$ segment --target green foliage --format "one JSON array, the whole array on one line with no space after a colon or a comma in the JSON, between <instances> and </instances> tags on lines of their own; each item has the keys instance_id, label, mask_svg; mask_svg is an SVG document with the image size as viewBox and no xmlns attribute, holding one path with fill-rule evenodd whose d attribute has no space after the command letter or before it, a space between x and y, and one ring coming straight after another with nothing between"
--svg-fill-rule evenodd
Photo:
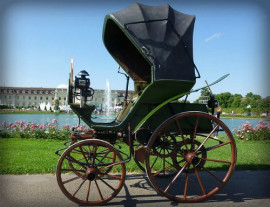
<instances>
[{"instance_id":1,"label":"green foliage","mask_svg":"<svg viewBox=\"0 0 270 207\"><path fill-rule=\"evenodd\" d=\"M201 91L201 97L206 96L210 96L211 94L208 88L203 88Z\"/></svg>"},{"instance_id":2,"label":"green foliage","mask_svg":"<svg viewBox=\"0 0 270 207\"><path fill-rule=\"evenodd\" d=\"M247 108L249 105L251 109L245 109L245 113L249 113L253 112L259 115L258 113L265 113L266 111L270 111L270 99L264 98L266 99L262 99L260 95L254 94L252 92L245 94L247 95L243 98L241 94L232 94L229 92L225 92L223 93L218 94L214 97L218 100L220 106L224 108ZM197 101L201 99L201 97L195 101ZM256 109L263 109L261 110L254 110Z\"/></svg>"},{"instance_id":3,"label":"green foliage","mask_svg":"<svg viewBox=\"0 0 270 207\"><path fill-rule=\"evenodd\" d=\"M241 97L238 96L234 97L234 98L231 104L231 107L236 108L240 107L241 105Z\"/></svg>"},{"instance_id":4,"label":"green foliage","mask_svg":"<svg viewBox=\"0 0 270 207\"><path fill-rule=\"evenodd\" d=\"M9 107L10 106L4 105L0 105L0 109L8 109Z\"/></svg>"},{"instance_id":5,"label":"green foliage","mask_svg":"<svg viewBox=\"0 0 270 207\"><path fill-rule=\"evenodd\" d=\"M253 100L261 100L261 96L256 94L253 94L252 92L248 92L250 93L247 93L245 97L248 99Z\"/></svg>"},{"instance_id":6,"label":"green foliage","mask_svg":"<svg viewBox=\"0 0 270 207\"><path fill-rule=\"evenodd\" d=\"M26 174L49 173L55 173L57 162L59 158L53 153L58 149L63 148L63 141L55 140L26 139L18 138L12 138L10 139L0 139L0 174Z\"/></svg>"},{"instance_id":7,"label":"green foliage","mask_svg":"<svg viewBox=\"0 0 270 207\"><path fill-rule=\"evenodd\" d=\"M58 98L55 98L54 101L54 110L59 110L59 102Z\"/></svg>"},{"instance_id":8,"label":"green foliage","mask_svg":"<svg viewBox=\"0 0 270 207\"><path fill-rule=\"evenodd\" d=\"M217 94L215 97L218 101L220 106L226 108L230 107L233 101L232 94L228 92L224 92L226 93Z\"/></svg>"},{"instance_id":9,"label":"green foliage","mask_svg":"<svg viewBox=\"0 0 270 207\"><path fill-rule=\"evenodd\" d=\"M57 164L59 158L54 152L59 149L64 147L63 142L64 141L54 140L26 139L16 138L12 138L8 139L0 139L0 174L26 174L49 173L55 173ZM238 139L236 140L237 150L237 163L236 170L253 170L270 169L269 159L270 155L270 140L258 141L248 141L248 142ZM141 172L137 166L133 159L125 165L128 172ZM121 142L122 151L128 152L128 146L122 143ZM247 152L251 156L247 156Z\"/></svg>"}]
</instances>

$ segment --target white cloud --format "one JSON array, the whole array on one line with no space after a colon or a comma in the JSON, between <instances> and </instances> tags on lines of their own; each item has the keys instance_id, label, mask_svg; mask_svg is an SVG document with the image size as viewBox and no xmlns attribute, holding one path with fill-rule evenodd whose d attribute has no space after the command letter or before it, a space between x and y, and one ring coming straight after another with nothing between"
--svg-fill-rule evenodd
<instances>
[{"instance_id":1,"label":"white cloud","mask_svg":"<svg viewBox=\"0 0 270 207\"><path fill-rule=\"evenodd\" d=\"M56 87L59 88L68 88L67 84L60 84Z\"/></svg>"},{"instance_id":2,"label":"white cloud","mask_svg":"<svg viewBox=\"0 0 270 207\"><path fill-rule=\"evenodd\" d=\"M217 33L213 34L213 35L209 37L204 40L206 42L208 42L214 39L215 38L219 38L221 35L221 33Z\"/></svg>"}]
</instances>

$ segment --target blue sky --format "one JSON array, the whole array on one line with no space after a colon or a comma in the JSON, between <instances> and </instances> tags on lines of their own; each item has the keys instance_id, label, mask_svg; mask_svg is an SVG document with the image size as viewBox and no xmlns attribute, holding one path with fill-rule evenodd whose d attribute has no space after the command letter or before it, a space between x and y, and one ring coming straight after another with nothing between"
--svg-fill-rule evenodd
<instances>
[{"instance_id":1,"label":"blue sky","mask_svg":"<svg viewBox=\"0 0 270 207\"><path fill-rule=\"evenodd\" d=\"M112 89L125 89L125 78L117 73L117 65L104 46L102 40L102 31L104 18L106 14L121 10L131 5L133 1L72 1L59 2L55 1L45 1L41 2L27 1L15 1L11 4L2 4L1 13L1 67L0 86L37 87L56 87L62 84L67 84L68 74L70 70L70 57L74 56L74 69L76 74L81 70L88 70L91 80L91 86L95 89L104 89L108 78ZM200 3L193 1L137 1L149 5L160 5L168 2L174 9L184 13L195 15L196 19L194 33L194 61L201 74L201 79L197 80L194 90L204 85L206 80L210 83L227 73L231 74L228 78L212 87L213 93L231 92L232 94L239 93L244 95L249 92L260 94L263 98L269 95L267 79L270 77L267 69L268 53L267 29L269 25L267 11L261 4L241 1L206 1ZM195 93L190 96L190 100L194 101L201 93ZM133 89L132 82L129 88Z\"/></svg>"}]
</instances>

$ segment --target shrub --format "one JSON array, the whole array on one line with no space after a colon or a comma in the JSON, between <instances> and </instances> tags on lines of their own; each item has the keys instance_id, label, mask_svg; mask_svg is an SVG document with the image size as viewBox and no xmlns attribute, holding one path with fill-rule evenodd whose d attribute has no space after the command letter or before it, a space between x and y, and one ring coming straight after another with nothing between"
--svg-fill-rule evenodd
<instances>
[{"instance_id":1,"label":"shrub","mask_svg":"<svg viewBox=\"0 0 270 207\"><path fill-rule=\"evenodd\" d=\"M1 130L0 131L0 138L31 138L48 139L67 140L70 136L73 131L84 132L88 131L89 129L84 126L86 125L81 125L69 127L68 125L61 127L57 124L57 120L53 119L51 123L43 124L27 123L19 121L16 121L16 123L12 123L6 124L8 123L4 122L0 125Z\"/></svg>"},{"instance_id":2,"label":"shrub","mask_svg":"<svg viewBox=\"0 0 270 207\"><path fill-rule=\"evenodd\" d=\"M240 128L240 125L238 129L236 132L236 137L247 140L270 140L270 123L266 124L263 120L260 120L260 124L254 127L248 122L248 121L241 126ZM235 130L232 131L235 132Z\"/></svg>"}]
</instances>

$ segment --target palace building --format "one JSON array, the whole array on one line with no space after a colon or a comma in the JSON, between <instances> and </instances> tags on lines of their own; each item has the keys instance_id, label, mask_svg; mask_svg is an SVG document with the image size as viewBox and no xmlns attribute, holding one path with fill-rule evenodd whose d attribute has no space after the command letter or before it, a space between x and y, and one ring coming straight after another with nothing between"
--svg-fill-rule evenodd
<instances>
[{"instance_id":1,"label":"palace building","mask_svg":"<svg viewBox=\"0 0 270 207\"><path fill-rule=\"evenodd\" d=\"M54 106L54 100L57 99L59 100L59 106L67 106L67 88L50 88L18 87L0 87L0 105L5 105L10 107L19 108L19 107L26 108L32 107L37 108L42 104ZM104 107L105 99L105 90L97 89L94 94L92 101L88 102L88 104L94 104L97 108L101 109ZM125 90L111 90L111 99L112 107L116 106L115 105L124 101L125 94ZM129 91L129 95L133 92Z\"/></svg>"}]
</instances>

